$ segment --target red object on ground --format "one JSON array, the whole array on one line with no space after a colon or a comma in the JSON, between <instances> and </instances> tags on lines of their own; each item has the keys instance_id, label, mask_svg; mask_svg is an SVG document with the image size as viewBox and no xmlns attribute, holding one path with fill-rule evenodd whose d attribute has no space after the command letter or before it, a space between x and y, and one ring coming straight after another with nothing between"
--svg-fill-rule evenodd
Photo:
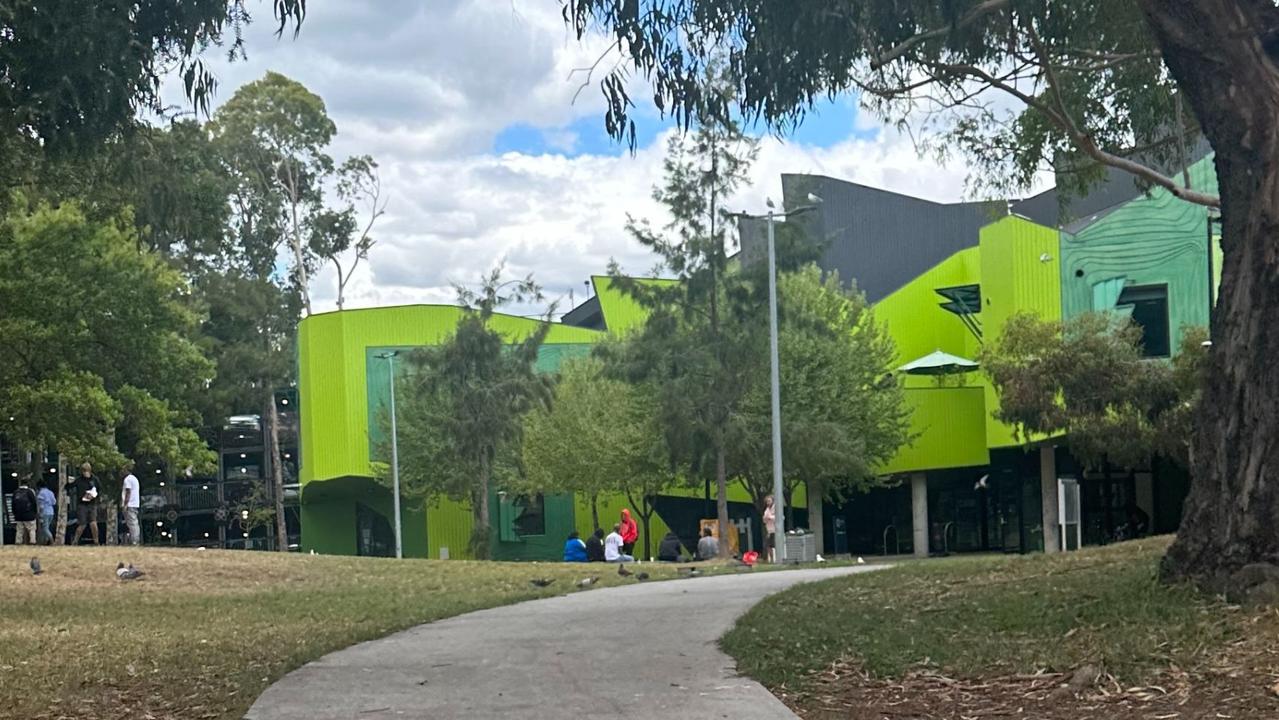
<instances>
[{"instance_id":1,"label":"red object on ground","mask_svg":"<svg viewBox=\"0 0 1279 720\"><path fill-rule=\"evenodd\" d=\"M742 561L749 565L754 565L758 560L758 553L755 551L749 551L742 556Z\"/></svg>"}]
</instances>

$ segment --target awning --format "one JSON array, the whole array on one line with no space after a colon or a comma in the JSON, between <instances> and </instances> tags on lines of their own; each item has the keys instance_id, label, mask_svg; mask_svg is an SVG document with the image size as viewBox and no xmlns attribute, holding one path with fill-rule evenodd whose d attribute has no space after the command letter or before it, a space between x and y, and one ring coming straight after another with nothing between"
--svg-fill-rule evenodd
<instances>
[{"instance_id":1,"label":"awning","mask_svg":"<svg viewBox=\"0 0 1279 720\"><path fill-rule=\"evenodd\" d=\"M978 368L977 362L938 350L901 366L896 371L914 375L944 375L971 372Z\"/></svg>"}]
</instances>

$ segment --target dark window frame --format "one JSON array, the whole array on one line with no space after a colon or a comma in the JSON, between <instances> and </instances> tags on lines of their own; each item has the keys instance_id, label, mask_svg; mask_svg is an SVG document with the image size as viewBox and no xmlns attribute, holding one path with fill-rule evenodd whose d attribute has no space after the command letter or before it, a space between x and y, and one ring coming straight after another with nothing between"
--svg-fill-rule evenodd
<instances>
[{"instance_id":1,"label":"dark window frame","mask_svg":"<svg viewBox=\"0 0 1279 720\"><path fill-rule=\"evenodd\" d=\"M1126 286L1122 291L1116 303L1116 307L1131 306L1133 310L1129 317L1142 330L1141 347L1143 358L1170 358L1172 354L1171 311L1169 287L1167 283L1149 284ZM1162 319L1162 346L1154 348L1164 352L1153 352L1148 341L1147 328L1152 326L1138 319L1139 314L1145 316L1144 312L1138 313L1138 306L1149 305L1154 303L1162 303L1163 310Z\"/></svg>"}]
</instances>

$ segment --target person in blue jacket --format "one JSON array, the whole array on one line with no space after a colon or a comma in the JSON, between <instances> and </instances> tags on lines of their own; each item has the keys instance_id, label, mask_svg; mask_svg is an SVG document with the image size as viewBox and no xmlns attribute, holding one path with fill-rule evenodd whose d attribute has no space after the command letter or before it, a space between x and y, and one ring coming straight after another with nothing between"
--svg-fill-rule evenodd
<instances>
[{"instance_id":1,"label":"person in blue jacket","mask_svg":"<svg viewBox=\"0 0 1279 720\"><path fill-rule=\"evenodd\" d=\"M567 539L564 547L563 556L563 562L588 562L586 544L582 541L578 532L574 530Z\"/></svg>"}]
</instances>

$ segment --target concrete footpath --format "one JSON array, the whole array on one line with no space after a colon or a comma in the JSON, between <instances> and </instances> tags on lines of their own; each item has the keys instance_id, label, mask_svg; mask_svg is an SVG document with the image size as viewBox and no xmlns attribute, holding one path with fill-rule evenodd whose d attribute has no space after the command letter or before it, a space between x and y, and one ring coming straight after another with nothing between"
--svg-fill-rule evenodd
<instances>
[{"instance_id":1,"label":"concrete footpath","mask_svg":"<svg viewBox=\"0 0 1279 720\"><path fill-rule=\"evenodd\" d=\"M796 584L874 569L874 566L748 573L627 585L543 599L461 615L335 652L297 669L266 690L247 713L248 720L385 720L391 718L580 718L614 716L628 720L690 718L774 719L796 717L760 684L735 675L733 661L718 650L717 641L741 614L766 596Z\"/></svg>"}]
</instances>

